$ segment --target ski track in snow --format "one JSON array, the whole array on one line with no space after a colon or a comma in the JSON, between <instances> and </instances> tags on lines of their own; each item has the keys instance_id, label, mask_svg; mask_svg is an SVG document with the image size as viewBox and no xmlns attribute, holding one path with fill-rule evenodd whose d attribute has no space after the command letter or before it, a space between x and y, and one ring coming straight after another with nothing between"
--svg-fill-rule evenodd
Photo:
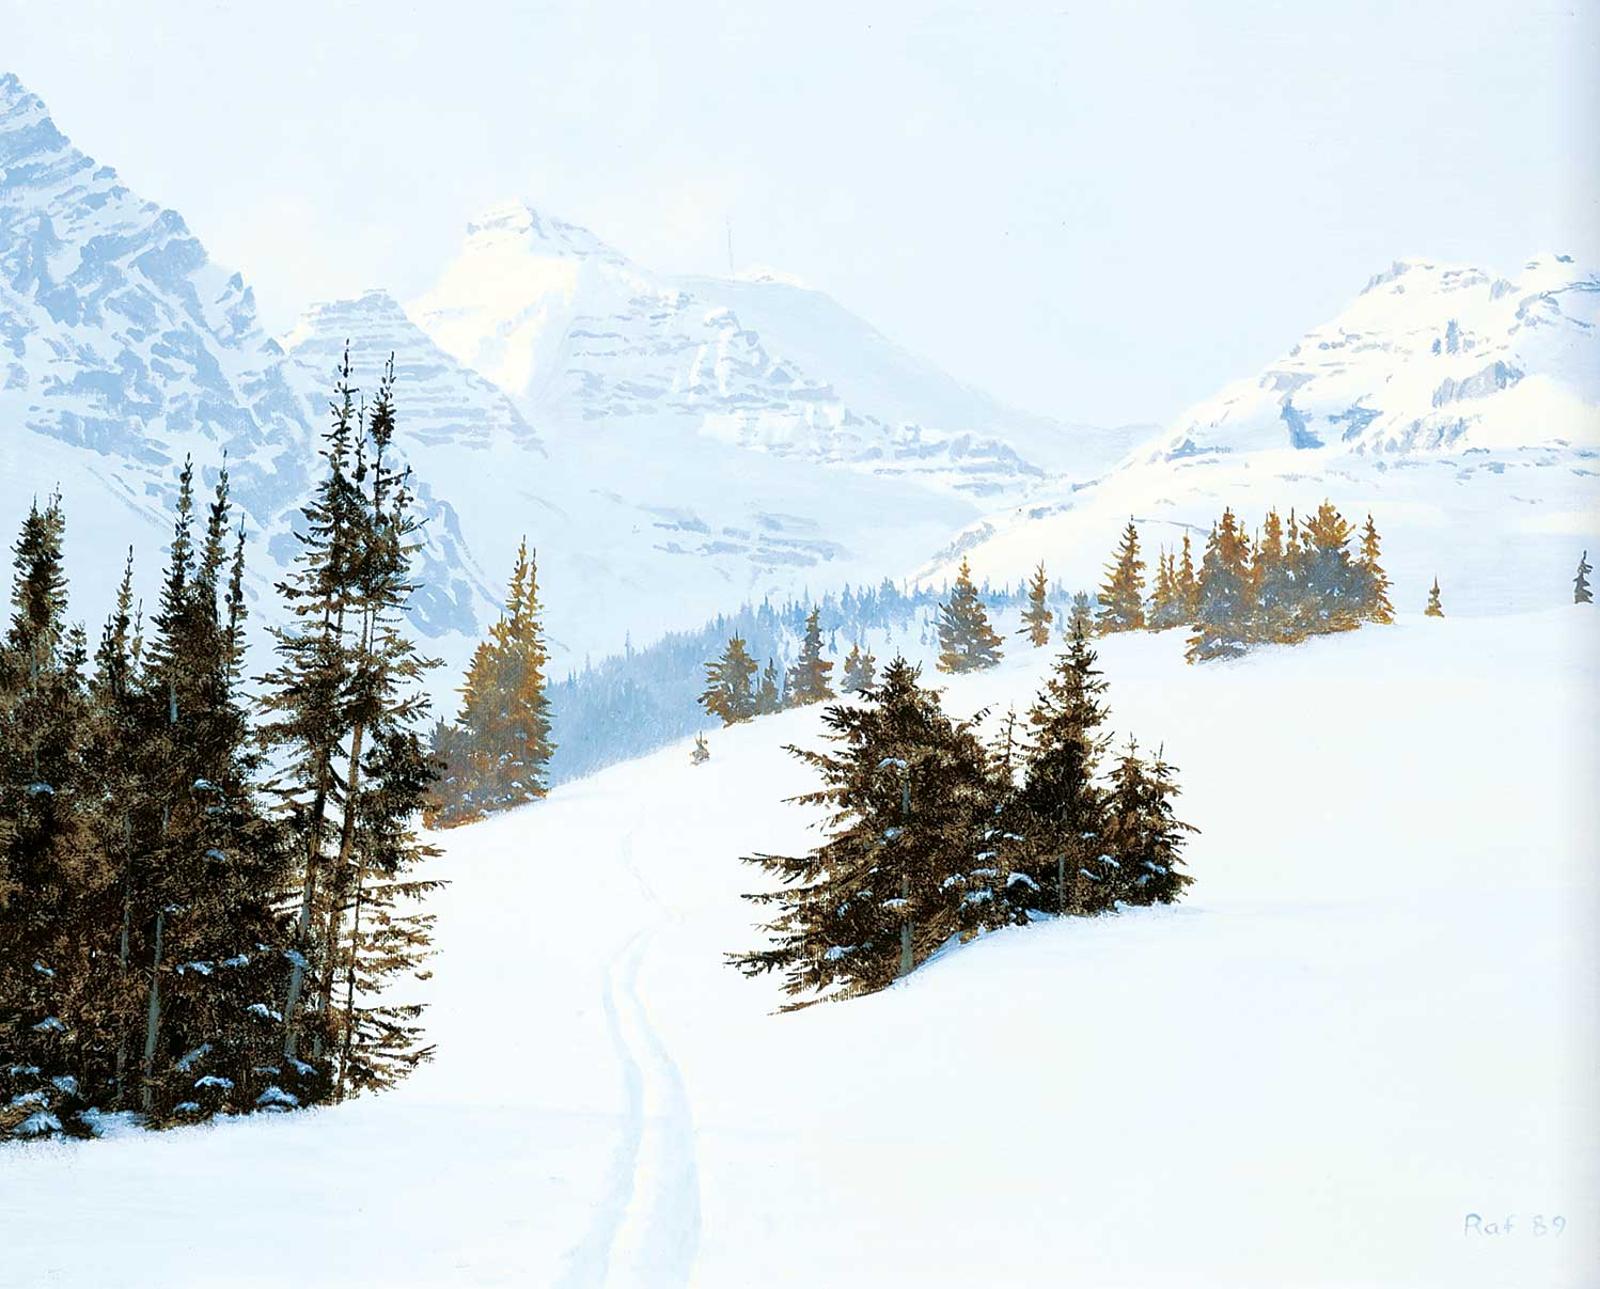
<instances>
[{"instance_id":1,"label":"ski track in snow","mask_svg":"<svg viewBox=\"0 0 1600 1289\"><path fill-rule=\"evenodd\" d=\"M582 1289L603 1285L673 1286L689 1284L700 1236L699 1182L692 1115L682 1075L661 1037L638 986L641 965L655 937L668 925L672 915L633 861L633 838L630 833L622 840L622 860L660 917L633 934L610 964L605 975L603 1003L608 1030L622 1067L625 1101L622 1135L594 1227L571 1255L560 1289Z\"/></svg>"}]
</instances>

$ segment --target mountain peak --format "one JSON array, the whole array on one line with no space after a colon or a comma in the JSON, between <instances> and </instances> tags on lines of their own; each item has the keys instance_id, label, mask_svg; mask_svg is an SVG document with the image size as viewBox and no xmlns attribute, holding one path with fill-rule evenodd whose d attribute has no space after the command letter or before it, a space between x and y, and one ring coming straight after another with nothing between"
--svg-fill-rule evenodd
<instances>
[{"instance_id":1,"label":"mountain peak","mask_svg":"<svg viewBox=\"0 0 1600 1289\"><path fill-rule=\"evenodd\" d=\"M2 72L0 76L0 105L6 106L23 103L39 103L36 95L32 94L15 74L10 72Z\"/></svg>"},{"instance_id":2,"label":"mountain peak","mask_svg":"<svg viewBox=\"0 0 1600 1289\"><path fill-rule=\"evenodd\" d=\"M624 264L624 258L586 228L548 215L523 199L495 202L467 225L469 245L483 247L512 245L534 254L567 258L597 258Z\"/></svg>"},{"instance_id":3,"label":"mountain peak","mask_svg":"<svg viewBox=\"0 0 1600 1289\"><path fill-rule=\"evenodd\" d=\"M67 146L67 141L55 127L42 100L26 88L13 73L2 73L0 77L0 174L6 165L14 165L31 156L59 151Z\"/></svg>"}]
</instances>

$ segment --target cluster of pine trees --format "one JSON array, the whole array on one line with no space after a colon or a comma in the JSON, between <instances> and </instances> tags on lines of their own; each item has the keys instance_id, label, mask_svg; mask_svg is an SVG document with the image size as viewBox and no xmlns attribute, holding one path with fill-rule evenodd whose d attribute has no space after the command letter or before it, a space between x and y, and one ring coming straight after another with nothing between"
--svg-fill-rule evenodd
<instances>
[{"instance_id":1,"label":"cluster of pine trees","mask_svg":"<svg viewBox=\"0 0 1600 1289\"><path fill-rule=\"evenodd\" d=\"M435 884L414 874L426 852L411 827L433 771L416 729L428 706L418 683L426 666L402 627L415 534L408 477L390 463L394 419L392 363L368 412L358 413L346 355L322 452L327 471L305 513L296 568L281 586L292 622L274 632L276 663L253 703L244 683L245 531L234 523L225 467L203 516L198 515L192 466L181 471L170 554L157 608L146 623L134 599L131 552L115 606L91 655L84 628L70 624L62 555L67 521L58 497L30 510L14 546L10 621L0 648L0 1136L91 1135L104 1115L126 1112L155 1127L225 1115L303 1106L390 1084L429 1055L414 1006L394 1001L387 988L427 956L429 918L415 906Z\"/></svg>"},{"instance_id":2,"label":"cluster of pine trees","mask_svg":"<svg viewBox=\"0 0 1600 1289\"><path fill-rule=\"evenodd\" d=\"M1276 510L1270 510L1252 539L1229 508L1212 527L1197 573L1187 534L1179 551L1158 553L1154 582L1148 596L1137 527L1131 518L1107 570L1096 621L1101 634L1192 625L1187 652L1189 662L1237 656L1257 642L1296 643L1313 635L1355 629L1365 622L1392 623L1394 611L1388 597L1390 582L1381 565L1381 540L1370 515L1359 534L1327 500L1302 521L1291 509L1286 523Z\"/></svg>"},{"instance_id":3,"label":"cluster of pine trees","mask_svg":"<svg viewBox=\"0 0 1600 1289\"><path fill-rule=\"evenodd\" d=\"M547 767L554 750L550 705L546 691L549 656L544 637L535 561L524 541L519 547L503 614L474 652L462 691L461 713L455 723L440 722L433 732L433 749L441 770L424 815L430 826L448 827L467 823L491 813L540 799L547 793Z\"/></svg>"},{"instance_id":4,"label":"cluster of pine trees","mask_svg":"<svg viewBox=\"0 0 1600 1289\"><path fill-rule=\"evenodd\" d=\"M705 687L699 698L700 706L729 726L761 715L822 702L837 696L831 680L834 663L824 658L820 608L813 607L806 617L798 658L781 674L771 658L760 672L741 635L731 636L721 656L705 665ZM873 654L856 642L844 660L840 682L845 692L860 692L874 684L877 662Z\"/></svg>"},{"instance_id":5,"label":"cluster of pine trees","mask_svg":"<svg viewBox=\"0 0 1600 1289\"><path fill-rule=\"evenodd\" d=\"M974 723L954 720L942 710L938 692L920 683L920 670L897 656L858 703L831 705L824 714L831 750L789 749L817 771L823 786L797 800L828 810L827 840L804 856L757 855L746 859L778 880L778 888L746 897L773 911L767 947L728 958L748 976L778 970L790 995L812 991L839 997L876 990L911 971L946 943L1046 915L1093 916L1125 904L1171 903L1192 880L1181 870L1185 834L1193 830L1175 817L1176 773L1160 754L1148 759L1132 743L1109 763L1104 683L1081 622L1024 720L1007 718L997 739L984 741Z\"/></svg>"}]
</instances>

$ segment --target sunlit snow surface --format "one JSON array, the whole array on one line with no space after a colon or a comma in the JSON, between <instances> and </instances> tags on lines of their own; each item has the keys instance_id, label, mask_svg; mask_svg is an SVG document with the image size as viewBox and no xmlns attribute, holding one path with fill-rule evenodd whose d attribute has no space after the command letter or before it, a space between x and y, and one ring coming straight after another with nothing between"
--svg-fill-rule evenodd
<instances>
[{"instance_id":1,"label":"sunlit snow surface","mask_svg":"<svg viewBox=\"0 0 1600 1289\"><path fill-rule=\"evenodd\" d=\"M1115 728L1164 745L1181 770L1196 886L1182 907L1007 931L950 951L886 994L779 1016L776 988L737 977L720 955L755 944L743 853L810 845L807 813L779 801L809 784L780 744L816 740L817 712L797 711L710 736L711 761L691 767L688 742L559 789L547 803L448 836L431 1025L440 1059L395 1094L338 1109L166 1134L0 1151L1 1281L26 1286L240 1286L303 1285L749 1285L1440 1286L1591 1285L1600 1182L1596 783L1600 783L1600 615L1567 605L1531 615L1400 623L1201 668L1184 667L1177 634L1115 638L1103 645ZM952 709L1027 701L1048 655L1014 650L999 671L950 682ZM1465 1234L1469 1214L1513 1226L1504 1236Z\"/></svg>"}]
</instances>

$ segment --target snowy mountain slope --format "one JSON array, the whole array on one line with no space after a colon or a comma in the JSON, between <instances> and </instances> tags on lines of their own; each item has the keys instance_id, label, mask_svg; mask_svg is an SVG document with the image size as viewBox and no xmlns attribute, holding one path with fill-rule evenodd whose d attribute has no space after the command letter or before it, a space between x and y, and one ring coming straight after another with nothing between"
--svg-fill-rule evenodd
<instances>
[{"instance_id":1,"label":"snowy mountain slope","mask_svg":"<svg viewBox=\"0 0 1600 1289\"><path fill-rule=\"evenodd\" d=\"M396 301L382 290L370 290L357 299L312 305L282 342L297 369L293 378L308 399L327 399L329 374L338 368L347 342L354 359L371 364L393 353L397 389L404 392L406 438L427 448L452 447L467 451L544 453L537 434L501 389L441 351L409 319Z\"/></svg>"},{"instance_id":2,"label":"snowy mountain slope","mask_svg":"<svg viewBox=\"0 0 1600 1289\"><path fill-rule=\"evenodd\" d=\"M452 575L494 596L522 536L536 549L548 629L560 666L621 648L630 631L638 639L699 622L732 605L846 581L876 580L886 557L902 567L975 512L970 499L902 476L881 476L736 448L698 434L641 439L629 426L600 421L577 432L540 422L537 433L506 394L435 346L384 293L373 291L360 299L315 307L287 337L292 381L307 401L322 400L347 338L369 386L382 355L397 354L397 399L407 458L438 495L463 499L446 519L444 531L464 552Z\"/></svg>"},{"instance_id":3,"label":"snowy mountain slope","mask_svg":"<svg viewBox=\"0 0 1600 1289\"><path fill-rule=\"evenodd\" d=\"M678 280L693 293L727 302L743 323L804 370L826 372L832 389L850 406L892 410L885 419L932 426L990 427L1023 457L1049 473L1091 478L1158 430L1149 424L1107 427L1063 423L1003 406L987 393L964 384L903 349L826 294L773 274L757 272L730 279L691 277Z\"/></svg>"},{"instance_id":4,"label":"snowy mountain slope","mask_svg":"<svg viewBox=\"0 0 1600 1289\"><path fill-rule=\"evenodd\" d=\"M1472 268L1406 260L1373 277L1361 295L1334 320L1313 330L1258 378L1232 383L1214 397L1187 411L1150 450L1152 459L1286 447L1390 455L1425 451L1512 450L1541 444L1600 449L1600 277L1564 256L1545 254L1529 260L1513 280Z\"/></svg>"},{"instance_id":5,"label":"snowy mountain slope","mask_svg":"<svg viewBox=\"0 0 1600 1289\"><path fill-rule=\"evenodd\" d=\"M39 99L8 74L0 76L0 503L8 525L19 521L30 499L60 487L68 515L68 561L78 591L73 612L95 619L109 603L123 549L135 545L144 584L154 585L182 459L191 453L208 488L226 453L233 495L253 536L251 589L259 599L293 553L292 523L313 479L316 427L322 424L331 369L313 393L256 323L253 295L240 276L214 265L178 214L142 200L62 136ZM419 502L431 521L421 562L427 587L412 608L417 625L432 636L473 631L485 605L462 571L470 560L451 535L452 511L423 481Z\"/></svg>"},{"instance_id":6,"label":"snowy mountain slope","mask_svg":"<svg viewBox=\"0 0 1600 1289\"><path fill-rule=\"evenodd\" d=\"M1315 330L1260 376L1230 385L1090 484L1054 483L964 529L919 570L920 578L942 580L964 554L982 576L1012 580L1041 558L1070 584L1093 588L1123 525L1131 515L1139 524L1147 556L1190 535L1197 561L1212 522L1230 505L1252 529L1268 508L1308 510L1327 497L1349 517L1376 516L1399 605L1420 605L1435 574L1442 580L1446 608L1481 613L1528 609L1563 601L1581 549L1600 549L1600 280L1554 255L1532 260L1514 283L1473 270L1410 263L1379 275L1340 318Z\"/></svg>"},{"instance_id":7,"label":"snowy mountain slope","mask_svg":"<svg viewBox=\"0 0 1600 1289\"><path fill-rule=\"evenodd\" d=\"M9 1271L31 1285L276 1285L282 1261L261 1248L260 1231L293 1220L300 1279L308 1285L1108 1285L1182 1289L1570 1287L1591 1283L1590 1221L1600 1202L1600 1125L1594 1113L1600 884L1591 856L1600 765L1600 617L1570 606L1533 616L1401 622L1200 669L1184 667L1177 634L1112 637L1102 650L1115 729L1163 742L1180 769L1195 885L1186 904L1098 920L1014 929L950 951L886 994L780 1016L772 983L742 980L720 958L755 943L746 853L812 845L809 813L779 801L811 783L781 744L816 740L818 712L802 709L710 735L711 762L691 768L686 743L558 789L546 803L447 835L432 1012L439 1059L392 1095L310 1114L93 1143L13 1147L0 1171ZM1027 702L1049 657L1015 650L997 671L949 680L952 711ZM1470 1214L1516 1223L1504 1238L1466 1234ZM350 1204L354 1177L382 1177L381 1202ZM195 1223L195 1194L230 1194Z\"/></svg>"},{"instance_id":8,"label":"snowy mountain slope","mask_svg":"<svg viewBox=\"0 0 1600 1289\"><path fill-rule=\"evenodd\" d=\"M904 474L935 486L981 496L1015 492L1042 473L1011 446L1006 431L1028 425L1030 437L1042 438L1037 424L1001 409L902 355L868 327L833 306L834 321L845 318L843 332L825 340L806 316L817 308L811 294L784 287L757 293L766 330L749 325L732 300L751 301L751 284L668 278L643 270L586 231L516 202L497 205L471 224L463 248L432 289L408 309L440 346L505 388L536 423L583 428L598 422L631 427L638 439L694 436L803 461L843 466L878 474ZM854 382L861 404L842 396L830 381L834 363L852 372L884 367L876 383ZM799 336L810 329L806 363L774 345L773 335ZM787 315L787 325L771 325L773 312Z\"/></svg>"}]
</instances>

